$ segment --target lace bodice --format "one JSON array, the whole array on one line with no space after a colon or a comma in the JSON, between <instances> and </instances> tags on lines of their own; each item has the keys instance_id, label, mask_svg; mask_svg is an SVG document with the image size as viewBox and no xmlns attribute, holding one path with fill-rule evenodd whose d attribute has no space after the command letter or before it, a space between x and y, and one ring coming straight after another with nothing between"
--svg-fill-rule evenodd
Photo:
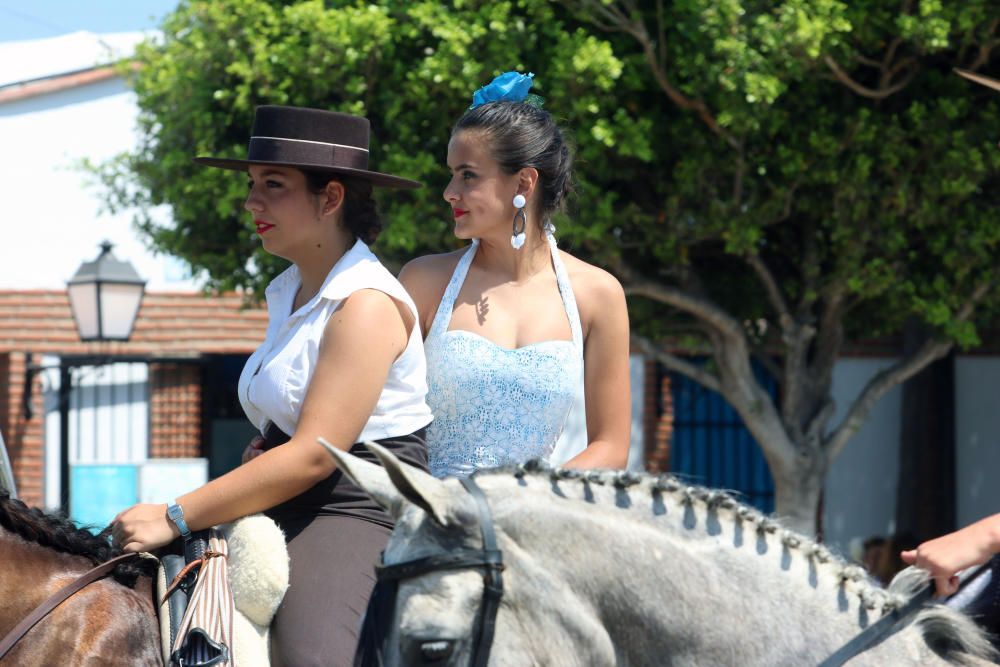
<instances>
[{"instance_id":1,"label":"lace bodice","mask_svg":"<svg viewBox=\"0 0 1000 667\"><path fill-rule=\"evenodd\" d=\"M431 472L437 476L466 476L478 469L518 463L537 457L546 457L552 452L573 404L576 387L582 378L583 358L582 331L576 301L553 236L547 233L557 283L571 328L572 340L543 341L514 349L504 348L475 333L461 330L448 331L455 300L463 284L478 247L475 240L460 260L446 289L425 342L428 372L428 402L435 417L427 432Z\"/></svg>"}]
</instances>

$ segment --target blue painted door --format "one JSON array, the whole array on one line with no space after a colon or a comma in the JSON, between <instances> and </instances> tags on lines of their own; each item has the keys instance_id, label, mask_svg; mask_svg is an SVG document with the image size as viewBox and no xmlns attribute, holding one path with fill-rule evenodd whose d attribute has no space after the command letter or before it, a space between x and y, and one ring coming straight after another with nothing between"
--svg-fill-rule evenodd
<instances>
[{"instance_id":1,"label":"blue painted door","mask_svg":"<svg viewBox=\"0 0 1000 667\"><path fill-rule=\"evenodd\" d=\"M721 395L680 374L669 371L674 417L670 461L670 472L697 484L734 491L740 499L766 513L774 510L774 491L773 480L760 448L742 422L739 416ZM760 371L756 374L772 396L776 396L776 382Z\"/></svg>"}]
</instances>

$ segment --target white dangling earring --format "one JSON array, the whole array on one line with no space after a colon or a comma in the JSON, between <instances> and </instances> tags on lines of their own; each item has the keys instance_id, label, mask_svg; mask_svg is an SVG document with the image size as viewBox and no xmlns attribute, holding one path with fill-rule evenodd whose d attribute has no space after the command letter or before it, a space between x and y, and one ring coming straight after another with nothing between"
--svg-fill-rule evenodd
<instances>
[{"instance_id":1,"label":"white dangling earring","mask_svg":"<svg viewBox=\"0 0 1000 667\"><path fill-rule=\"evenodd\" d=\"M525 244L526 216L524 209L526 202L525 196L518 194L513 197L513 205L518 209L514 216L512 229L511 244L514 249L520 249ZM518 229L518 223L520 219L520 232Z\"/></svg>"}]
</instances>

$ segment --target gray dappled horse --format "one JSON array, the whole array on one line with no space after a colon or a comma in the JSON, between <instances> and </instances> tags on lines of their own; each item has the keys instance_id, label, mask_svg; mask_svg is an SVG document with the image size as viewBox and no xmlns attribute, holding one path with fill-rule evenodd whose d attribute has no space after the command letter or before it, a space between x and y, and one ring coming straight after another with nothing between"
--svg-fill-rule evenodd
<instances>
[{"instance_id":1,"label":"gray dappled horse","mask_svg":"<svg viewBox=\"0 0 1000 667\"><path fill-rule=\"evenodd\" d=\"M684 485L673 478L609 471L584 473L524 467L478 473L474 479L485 495L504 564L502 593L489 665L572 665L743 666L816 665L884 613L896 607L927 580L912 568L899 576L887 592L872 585L864 571L837 558L824 547L790 531L721 492ZM457 479L439 480L404 464L383 448L370 444L385 468L365 462L339 450L333 453L340 467L394 516L398 522L383 556L386 566L483 547L477 503ZM468 665L485 593L482 570L469 568L425 573L400 580L391 626L384 647L386 665ZM848 663L853 666L990 664L991 650L982 632L965 616L939 605L930 605L893 636Z\"/></svg>"}]
</instances>

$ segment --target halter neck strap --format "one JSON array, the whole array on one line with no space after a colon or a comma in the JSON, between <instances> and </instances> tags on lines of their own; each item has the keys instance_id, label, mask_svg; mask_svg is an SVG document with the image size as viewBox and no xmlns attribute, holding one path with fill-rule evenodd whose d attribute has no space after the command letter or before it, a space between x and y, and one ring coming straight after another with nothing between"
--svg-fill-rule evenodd
<instances>
[{"instance_id":1,"label":"halter neck strap","mask_svg":"<svg viewBox=\"0 0 1000 667\"><path fill-rule=\"evenodd\" d=\"M549 246L552 265L556 276L557 284L570 326L573 344L582 356L583 344L582 328L577 304L568 275L560 256L552 226L546 226L545 231L546 242ZM454 303L464 283L479 246L479 239L474 239L459 261L445 290L427 337L443 335L448 329L454 308Z\"/></svg>"}]
</instances>

